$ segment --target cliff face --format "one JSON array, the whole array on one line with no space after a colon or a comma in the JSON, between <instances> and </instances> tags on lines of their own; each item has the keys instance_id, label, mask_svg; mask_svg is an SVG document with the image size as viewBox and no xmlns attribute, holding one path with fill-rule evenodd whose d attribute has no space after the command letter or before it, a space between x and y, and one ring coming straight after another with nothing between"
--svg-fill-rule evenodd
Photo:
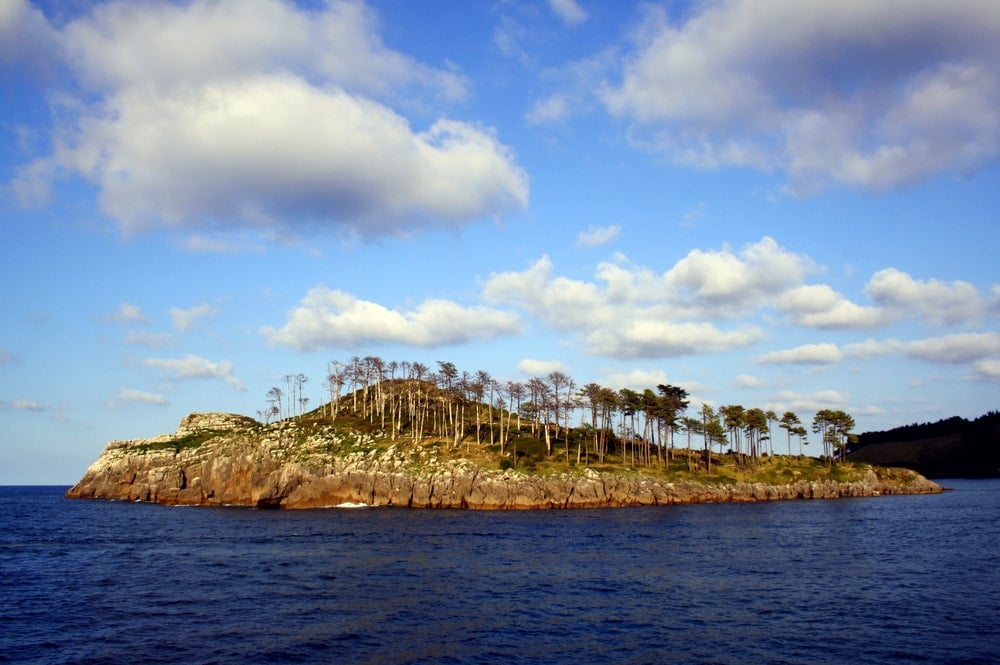
<instances>
[{"instance_id":1,"label":"cliff face","mask_svg":"<svg viewBox=\"0 0 1000 665\"><path fill-rule=\"evenodd\" d=\"M913 472L895 471L892 480L882 479L872 469L858 482L800 481L784 485L745 483L724 486L693 483L674 483L643 475L612 475L588 469L581 473L539 477L508 470L486 470L466 460L439 461L432 450L377 449L361 434L346 440L343 432L298 429L292 422L264 426L249 418L227 414L193 414L183 419L176 433L153 438L111 442L78 483L66 493L68 497L146 501L177 505L232 505L265 508L309 508L357 504L429 508L524 509L631 506L705 502L741 502L782 499L831 498L906 493L937 493L942 488Z\"/></svg>"}]
</instances>

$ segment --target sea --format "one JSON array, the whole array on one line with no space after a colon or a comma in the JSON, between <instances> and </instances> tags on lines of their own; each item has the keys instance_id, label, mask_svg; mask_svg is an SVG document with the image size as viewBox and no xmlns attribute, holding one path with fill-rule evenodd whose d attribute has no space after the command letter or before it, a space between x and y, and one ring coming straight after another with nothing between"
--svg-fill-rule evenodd
<instances>
[{"instance_id":1,"label":"sea","mask_svg":"<svg viewBox=\"0 0 1000 665\"><path fill-rule=\"evenodd\" d=\"M391 508L270 511L240 508L170 507L140 503L63 499L64 487L0 487L0 663L220 663L837 663L1000 663L1000 480L944 480L951 490L939 495L610 509L513 512L438 511Z\"/></svg>"}]
</instances>

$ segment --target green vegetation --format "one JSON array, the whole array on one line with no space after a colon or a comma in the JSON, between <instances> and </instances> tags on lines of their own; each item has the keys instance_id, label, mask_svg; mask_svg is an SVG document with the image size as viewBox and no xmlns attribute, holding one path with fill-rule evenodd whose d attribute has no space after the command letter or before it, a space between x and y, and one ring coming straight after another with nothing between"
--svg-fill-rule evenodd
<instances>
[{"instance_id":1,"label":"green vegetation","mask_svg":"<svg viewBox=\"0 0 1000 665\"><path fill-rule=\"evenodd\" d=\"M484 372L460 372L453 364L440 360L437 373L418 363L396 363L370 357L330 364L326 383L331 399L309 412L302 394L303 374L286 376L286 391L274 386L267 394L268 408L257 413L264 423L259 433L280 444L273 453L282 458L318 465L352 454L391 456L415 470L431 465L466 462L486 468L541 475L582 474L588 469L622 475L642 474L677 482L785 484L801 480L858 480L872 467L835 460L852 439L853 418L841 411L820 410L812 424L824 445L824 454L819 460L801 455L807 432L796 415L734 405L703 405L697 416L687 416L688 392L680 386L662 385L640 392L625 389L617 391L591 383L579 388L571 378L557 371L525 382L497 381ZM772 432L784 428L788 455L775 453ZM793 454L792 436L797 438L798 454ZM294 453L280 451L289 446L300 448Z\"/></svg>"},{"instance_id":2,"label":"green vegetation","mask_svg":"<svg viewBox=\"0 0 1000 665\"><path fill-rule=\"evenodd\" d=\"M165 440L133 445L129 447L129 451L141 454L157 451L170 451L176 454L183 450L199 448L202 444L224 433L217 430L201 430L178 437L172 437Z\"/></svg>"}]
</instances>

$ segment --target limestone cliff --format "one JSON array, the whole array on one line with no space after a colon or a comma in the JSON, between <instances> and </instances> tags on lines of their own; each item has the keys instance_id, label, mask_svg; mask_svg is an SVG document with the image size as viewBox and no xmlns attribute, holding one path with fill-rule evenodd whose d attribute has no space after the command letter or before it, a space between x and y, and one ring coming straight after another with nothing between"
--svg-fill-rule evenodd
<instances>
[{"instance_id":1,"label":"limestone cliff","mask_svg":"<svg viewBox=\"0 0 1000 665\"><path fill-rule=\"evenodd\" d=\"M66 496L73 498L99 498L181 505L229 505L268 508L310 508L354 504L432 508L523 509L630 506L706 502L735 502L941 492L941 487L912 472L900 469L881 476L871 467L858 479L849 482L798 480L787 484L674 482L636 472L608 473L588 469L551 475L534 475L515 470L487 469L468 460L439 458L434 447L397 445L366 435L314 423L306 427L291 420L264 426L250 418L229 414L192 414L183 419L174 435L111 442Z\"/></svg>"}]
</instances>

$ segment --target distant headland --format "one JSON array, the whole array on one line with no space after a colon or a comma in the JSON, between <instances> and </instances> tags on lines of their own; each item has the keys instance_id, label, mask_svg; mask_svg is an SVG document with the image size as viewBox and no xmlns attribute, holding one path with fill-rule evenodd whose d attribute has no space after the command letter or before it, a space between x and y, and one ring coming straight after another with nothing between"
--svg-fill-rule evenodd
<instances>
[{"instance_id":1,"label":"distant headland","mask_svg":"<svg viewBox=\"0 0 1000 665\"><path fill-rule=\"evenodd\" d=\"M863 433L847 449L846 459L857 462L910 468L930 478L975 478L1000 477L1000 412L993 411L973 420L967 420L957 416L932 423L914 424L883 431Z\"/></svg>"}]
</instances>

